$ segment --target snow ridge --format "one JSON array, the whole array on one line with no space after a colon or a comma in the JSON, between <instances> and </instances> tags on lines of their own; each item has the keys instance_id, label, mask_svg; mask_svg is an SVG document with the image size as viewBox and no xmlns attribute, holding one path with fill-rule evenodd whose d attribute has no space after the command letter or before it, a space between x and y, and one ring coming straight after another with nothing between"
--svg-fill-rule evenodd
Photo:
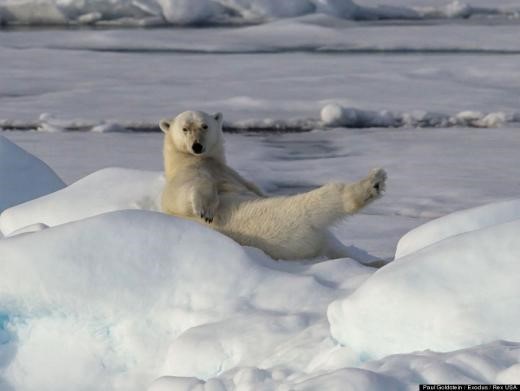
<instances>
[{"instance_id":1,"label":"snow ridge","mask_svg":"<svg viewBox=\"0 0 520 391\"><path fill-rule=\"evenodd\" d=\"M0 25L85 25L141 27L168 25L188 26L224 24L243 24L260 23L274 19L295 17L317 13L322 13L349 20L410 20L445 19L479 17L503 17L517 20L520 10L504 7L493 8L475 7L457 0L445 5L429 7L407 7L382 5L375 7L360 6L351 0L293 0L280 2L275 0L150 0L98 0L94 1L72 0L0 0Z\"/></svg>"},{"instance_id":2,"label":"snow ridge","mask_svg":"<svg viewBox=\"0 0 520 391\"><path fill-rule=\"evenodd\" d=\"M462 111L452 115L427 111L394 112L386 110L376 111L358 109L345 107L335 104L328 104L321 111L321 121L324 126L329 127L357 127L361 128L374 127L416 127L420 128L433 127L463 127L494 128L502 126L509 123L516 123L520 122L520 113L514 113L496 112L484 113L477 111Z\"/></svg>"},{"instance_id":3,"label":"snow ridge","mask_svg":"<svg viewBox=\"0 0 520 391\"><path fill-rule=\"evenodd\" d=\"M477 128L496 128L511 124L520 124L520 112L485 112L466 110L453 114L449 114L417 110L398 112L386 110L366 110L349 107L345 107L332 103L324 106L320 113L320 118L253 119L224 122L224 131L232 133L243 132L305 132L315 129L338 128L441 128L452 127ZM36 121L6 120L0 120L0 130L35 130L43 132L88 131L100 133L121 132L161 132L157 123L144 121L139 122L119 120L109 121L96 121L77 119L61 119L45 113Z\"/></svg>"}]
</instances>

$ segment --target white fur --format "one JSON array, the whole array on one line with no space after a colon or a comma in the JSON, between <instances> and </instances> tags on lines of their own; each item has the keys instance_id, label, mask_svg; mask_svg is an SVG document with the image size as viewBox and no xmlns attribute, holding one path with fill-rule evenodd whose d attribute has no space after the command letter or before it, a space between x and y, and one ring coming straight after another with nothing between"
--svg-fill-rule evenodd
<instances>
[{"instance_id":1,"label":"white fur","mask_svg":"<svg viewBox=\"0 0 520 391\"><path fill-rule=\"evenodd\" d=\"M221 113L211 115L201 112L189 112L180 113L175 119L161 121L160 126L165 133L164 146L164 156L166 183L162 198L162 207L164 212L201 222L229 236L241 244L259 248L275 259L301 259L324 255L330 258L354 257L328 230L332 224L348 215L358 211L372 201L381 196L385 188L386 173L381 169L372 170L368 176L361 181L351 184L331 183L306 193L282 197L267 197L253 184L244 179L225 163ZM200 153L194 151L194 144L199 144L196 148Z\"/></svg>"}]
</instances>

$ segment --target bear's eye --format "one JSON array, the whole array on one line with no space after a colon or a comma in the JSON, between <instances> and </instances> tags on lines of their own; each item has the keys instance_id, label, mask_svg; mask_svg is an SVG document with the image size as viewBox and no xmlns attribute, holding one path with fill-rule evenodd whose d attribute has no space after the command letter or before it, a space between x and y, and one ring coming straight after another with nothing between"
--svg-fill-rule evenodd
<instances>
[{"instance_id":1,"label":"bear's eye","mask_svg":"<svg viewBox=\"0 0 520 391\"><path fill-rule=\"evenodd\" d=\"M207 130L208 129L208 125L206 124L202 124L202 129Z\"/></svg>"},{"instance_id":2,"label":"bear's eye","mask_svg":"<svg viewBox=\"0 0 520 391\"><path fill-rule=\"evenodd\" d=\"M182 129L184 133L187 133L188 131L188 129L184 127L183 129Z\"/></svg>"}]
</instances>

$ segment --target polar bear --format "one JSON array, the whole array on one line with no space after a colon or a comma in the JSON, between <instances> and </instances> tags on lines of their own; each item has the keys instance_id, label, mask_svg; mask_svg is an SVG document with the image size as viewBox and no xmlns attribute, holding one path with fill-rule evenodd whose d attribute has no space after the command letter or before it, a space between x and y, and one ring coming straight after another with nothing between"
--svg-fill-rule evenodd
<instances>
[{"instance_id":1,"label":"polar bear","mask_svg":"<svg viewBox=\"0 0 520 391\"><path fill-rule=\"evenodd\" d=\"M367 177L355 184L330 183L311 191L291 196L267 197L256 185L245 179L226 164L222 127L223 117L221 113L211 115L200 111L186 111L169 120L162 120L159 125L164 134L164 163L166 183L162 196L162 210L166 213L201 222L228 236L243 245L259 248L275 259L306 259L322 256L333 258L356 257L329 232L328 228L337 221L356 212L382 195L385 189L386 172L381 169L372 170Z\"/></svg>"}]
</instances>

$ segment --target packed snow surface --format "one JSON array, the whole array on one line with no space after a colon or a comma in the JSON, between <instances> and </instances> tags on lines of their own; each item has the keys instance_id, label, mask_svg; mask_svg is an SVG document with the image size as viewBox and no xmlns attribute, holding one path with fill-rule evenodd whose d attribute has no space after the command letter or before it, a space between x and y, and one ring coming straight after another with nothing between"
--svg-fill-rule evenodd
<instances>
[{"instance_id":1,"label":"packed snow surface","mask_svg":"<svg viewBox=\"0 0 520 391\"><path fill-rule=\"evenodd\" d=\"M209 390L414 390L419 383L516 383L520 377L520 346L517 325L520 293L517 286L520 221L517 215L518 200L504 201L443 216L411 231L400 241L414 244L399 259L377 271L346 258L321 262L275 262L257 249L242 247L226 237L201 225L156 212L161 183L159 135L31 133L7 133L10 137L40 153L68 177L68 187L6 210L0 217L0 226L11 235L0 240L0 388L8 390L129 390L172 391L194 389ZM356 131L342 129L289 135L226 135L230 163L271 192L300 191L331 179L352 180L370 164L388 166L391 182L386 196L337 231L339 238L376 252L394 247L399 234L421 223L428 208L432 217L477 202L510 198L519 191L511 182L507 167L514 171L516 130L501 129L499 133L476 129L441 129L433 131L402 130ZM67 163L74 161L74 172L103 167L108 162L131 167L136 147L142 148L142 165L154 171L123 168L104 168L76 181ZM474 183L467 174L475 162L463 158L505 143L499 154L482 156ZM109 143L115 156L93 159L94 154ZM444 171L426 170L436 162L459 168ZM432 154L449 134L452 142L442 148L444 155ZM407 164L418 159L414 153L424 157L422 168ZM494 167L503 167L504 177L494 175ZM466 155L456 155L462 145ZM48 143L35 143L44 136Z\"/></svg>"}]
</instances>

